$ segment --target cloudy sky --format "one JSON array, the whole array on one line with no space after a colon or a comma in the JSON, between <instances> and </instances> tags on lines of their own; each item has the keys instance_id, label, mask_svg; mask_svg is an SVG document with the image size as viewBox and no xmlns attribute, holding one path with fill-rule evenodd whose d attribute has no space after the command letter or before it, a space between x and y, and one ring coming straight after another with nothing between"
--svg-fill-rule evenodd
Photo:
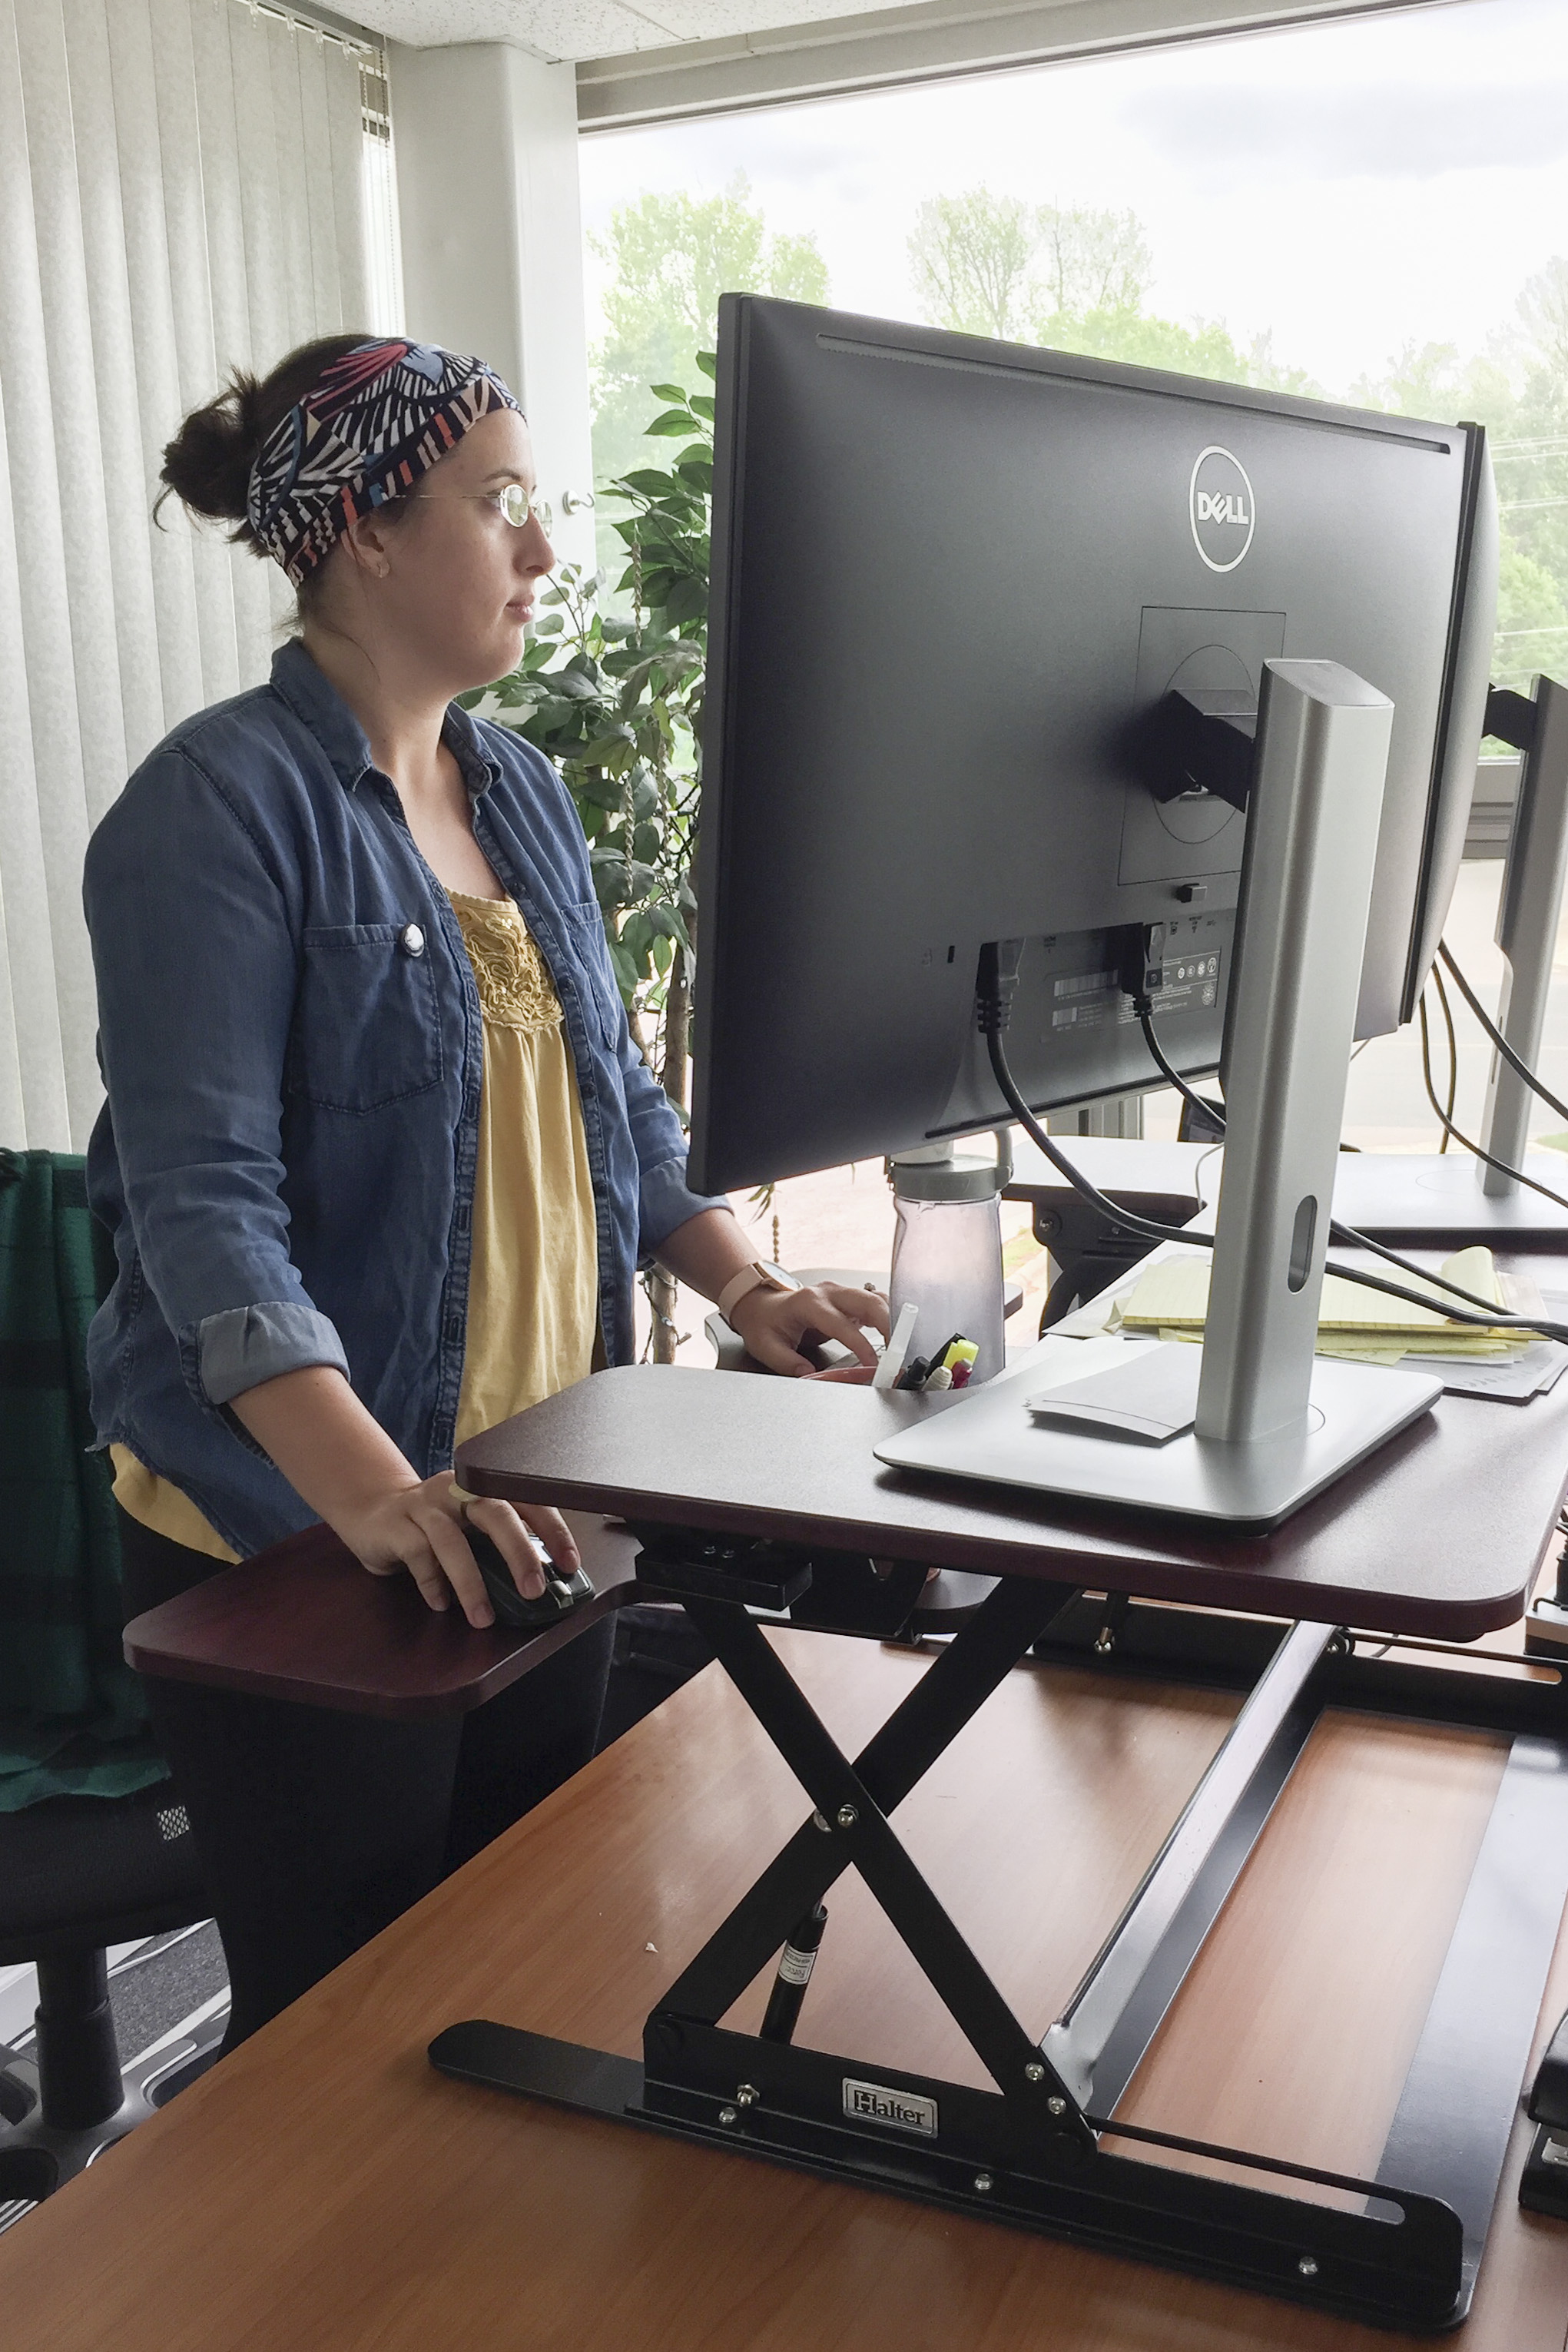
<instances>
[{"instance_id":1,"label":"cloudy sky","mask_svg":"<svg viewBox=\"0 0 1568 2352\"><path fill-rule=\"evenodd\" d=\"M613 205L649 187L715 194L743 171L774 227L814 232L828 264L834 303L883 315L914 316L904 238L921 199L983 184L1039 202L1134 208L1147 229L1157 269L1149 306L1177 320L1222 319L1241 344L1271 329L1277 355L1341 394L1409 341L1453 341L1470 352L1509 320L1521 282L1568 245L1568 0L1465 0L1459 5L677 126L590 137L581 142L585 225L601 227Z\"/></svg>"}]
</instances>

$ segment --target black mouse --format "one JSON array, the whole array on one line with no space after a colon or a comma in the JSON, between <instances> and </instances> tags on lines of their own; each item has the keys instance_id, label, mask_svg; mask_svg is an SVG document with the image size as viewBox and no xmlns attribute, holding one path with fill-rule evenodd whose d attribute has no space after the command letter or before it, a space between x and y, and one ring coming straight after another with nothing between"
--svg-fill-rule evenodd
<instances>
[{"instance_id":1,"label":"black mouse","mask_svg":"<svg viewBox=\"0 0 1568 2352\"><path fill-rule=\"evenodd\" d=\"M595 1588L584 1570L580 1568L570 1577L563 1575L550 1561L545 1561L546 1583L544 1592L533 1600L526 1599L517 1589L507 1563L495 1543L472 1523L465 1522L464 1532L484 1580L497 1622L513 1629L538 1630L554 1623L585 1600L594 1597Z\"/></svg>"}]
</instances>

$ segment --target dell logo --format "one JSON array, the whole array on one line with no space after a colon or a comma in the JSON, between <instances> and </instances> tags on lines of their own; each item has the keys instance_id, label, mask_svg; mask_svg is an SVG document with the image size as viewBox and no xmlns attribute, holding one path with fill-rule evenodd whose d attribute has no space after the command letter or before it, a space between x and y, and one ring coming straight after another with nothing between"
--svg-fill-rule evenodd
<instances>
[{"instance_id":1,"label":"dell logo","mask_svg":"<svg viewBox=\"0 0 1568 2352\"><path fill-rule=\"evenodd\" d=\"M1238 457L1223 447L1213 444L1203 450L1195 462L1189 486L1189 516L1194 541L1201 560L1213 572L1223 573L1235 570L1251 548L1257 509L1250 481Z\"/></svg>"},{"instance_id":2,"label":"dell logo","mask_svg":"<svg viewBox=\"0 0 1568 2352\"><path fill-rule=\"evenodd\" d=\"M890 2086L842 2078L842 2101L844 2116L853 2121L873 2124L931 2137L937 2137L937 2108L935 2101L924 2095L895 2090Z\"/></svg>"}]
</instances>

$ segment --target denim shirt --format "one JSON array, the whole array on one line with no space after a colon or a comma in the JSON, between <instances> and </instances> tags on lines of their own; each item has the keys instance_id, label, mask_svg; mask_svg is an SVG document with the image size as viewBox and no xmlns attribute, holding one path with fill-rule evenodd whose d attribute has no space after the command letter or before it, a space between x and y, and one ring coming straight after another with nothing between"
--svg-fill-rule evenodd
<instances>
[{"instance_id":1,"label":"denim shirt","mask_svg":"<svg viewBox=\"0 0 1568 2352\"><path fill-rule=\"evenodd\" d=\"M458 924L358 722L300 644L277 653L269 683L185 721L148 757L94 833L86 856L85 903L96 968L106 1102L89 1146L89 1199L115 1238L119 1277L89 1332L89 1363L99 1444L119 1442L181 1488L242 1556L308 1524L314 1515L225 1408L247 1388L306 1365L336 1366L423 1477L450 1464L463 1367L482 1069L481 1009ZM633 1045L612 971L581 827L562 781L539 751L453 706L443 730L470 793L475 837L522 914L555 980L576 1075L595 1202L601 1332L611 1364L633 1357L632 1273L676 1227L716 1202L686 1189L682 1127Z\"/></svg>"}]
</instances>

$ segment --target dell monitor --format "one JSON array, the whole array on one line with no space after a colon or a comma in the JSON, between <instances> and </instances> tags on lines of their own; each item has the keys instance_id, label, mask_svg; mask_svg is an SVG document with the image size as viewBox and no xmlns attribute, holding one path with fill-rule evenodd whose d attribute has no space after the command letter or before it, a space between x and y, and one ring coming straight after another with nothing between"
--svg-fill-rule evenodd
<instances>
[{"instance_id":1,"label":"dell monitor","mask_svg":"<svg viewBox=\"0 0 1568 2352\"><path fill-rule=\"evenodd\" d=\"M1341 663L1393 701L1395 714L1355 1029L1369 1037L1409 1019L1433 954L1461 854L1484 708L1495 596L1496 518L1483 434L754 297L720 302L708 688L706 711L693 1175L705 1191L730 1190L975 1130L1008 1117L974 1024L977 968L987 941L1026 941L1009 1045L1015 1077L1039 1111L1158 1083L1124 982L1131 949L1152 960L1160 1040L1184 1076L1212 1072L1220 1061L1247 824L1244 752L1231 767L1191 758L1176 719L1247 732L1268 661L1301 656Z\"/></svg>"}]
</instances>

